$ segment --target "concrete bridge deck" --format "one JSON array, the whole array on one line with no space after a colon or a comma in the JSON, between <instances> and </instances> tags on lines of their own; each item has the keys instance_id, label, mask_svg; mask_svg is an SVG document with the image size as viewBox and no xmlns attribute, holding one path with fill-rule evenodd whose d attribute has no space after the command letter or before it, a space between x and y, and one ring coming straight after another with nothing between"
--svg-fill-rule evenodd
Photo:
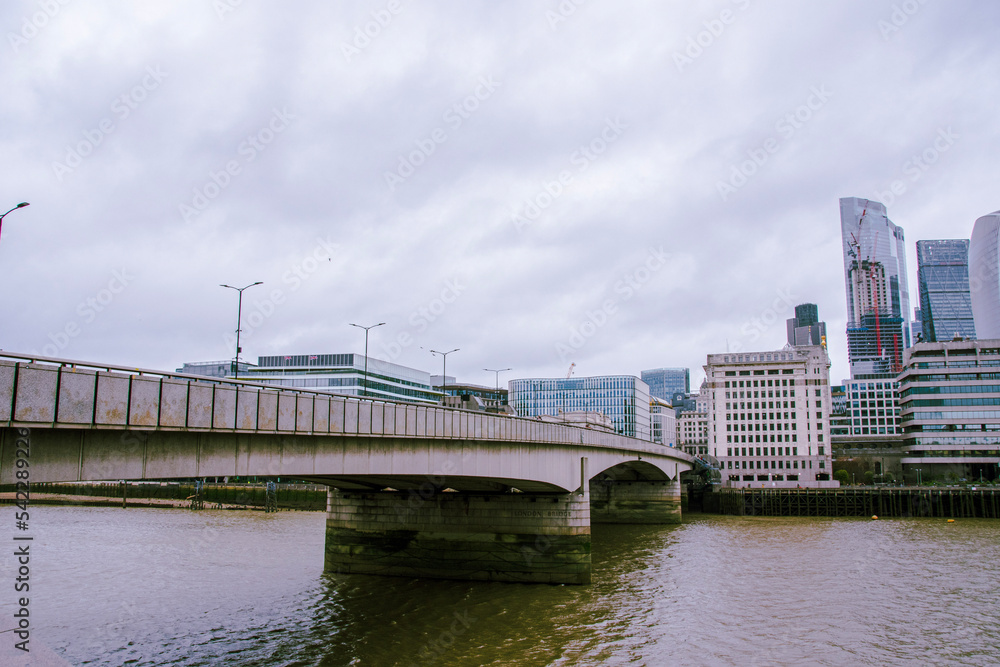
<instances>
[{"instance_id":1,"label":"concrete bridge deck","mask_svg":"<svg viewBox=\"0 0 1000 667\"><path fill-rule=\"evenodd\" d=\"M579 582L584 572L589 579L589 527L591 520L662 522L679 521L679 473L692 467L692 457L678 450L614 434L535 420L432 406L340 396L317 391L0 352L0 483L15 483L15 454L19 440L30 441L30 479L35 482L163 479L217 476L280 476L321 482L330 486L327 566L333 569L390 573L477 578ZM535 541L562 534L575 536L570 549L574 565L567 570L555 550L549 548L528 564L505 562L469 573L446 557L456 545ZM538 501L559 505L541 512ZM436 558L449 566L426 566ZM414 570L414 558L425 565Z\"/></svg>"}]
</instances>

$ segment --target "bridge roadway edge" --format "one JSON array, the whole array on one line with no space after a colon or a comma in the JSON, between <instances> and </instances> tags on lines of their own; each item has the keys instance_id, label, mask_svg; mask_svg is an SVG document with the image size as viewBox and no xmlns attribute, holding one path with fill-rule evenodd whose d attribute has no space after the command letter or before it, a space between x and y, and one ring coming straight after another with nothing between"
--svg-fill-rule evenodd
<instances>
[{"instance_id":1,"label":"bridge roadway edge","mask_svg":"<svg viewBox=\"0 0 1000 667\"><path fill-rule=\"evenodd\" d=\"M429 406L344 397L310 390L285 390L266 385L0 353L0 483L14 482L13 444L18 427L30 428L32 481L140 480L245 475L304 478L330 485L326 566L331 570L497 580L584 583L590 578L590 522L670 523L679 520L679 472L691 467L690 457L676 450L622 436L525 419ZM451 553L465 553L470 567L458 567ZM427 569L428 556L443 566ZM545 502L556 506L537 516ZM590 502L593 489L599 489L597 503ZM433 489L429 500L424 492L430 480ZM414 493L421 502L412 508ZM406 496L400 513L400 494Z\"/></svg>"}]
</instances>

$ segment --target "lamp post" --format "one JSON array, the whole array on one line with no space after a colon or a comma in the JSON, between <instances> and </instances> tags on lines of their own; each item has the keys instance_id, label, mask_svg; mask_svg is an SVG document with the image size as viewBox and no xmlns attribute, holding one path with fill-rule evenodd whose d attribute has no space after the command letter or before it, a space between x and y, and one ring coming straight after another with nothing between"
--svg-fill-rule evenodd
<instances>
[{"instance_id":1,"label":"lamp post","mask_svg":"<svg viewBox=\"0 0 1000 667\"><path fill-rule=\"evenodd\" d=\"M495 388L498 392L499 388L499 373L512 370L511 368L506 368L504 369L483 369L484 371L491 372L495 373Z\"/></svg>"},{"instance_id":2,"label":"lamp post","mask_svg":"<svg viewBox=\"0 0 1000 667\"><path fill-rule=\"evenodd\" d=\"M13 211L22 208L26 207L30 205L28 202L22 202L17 205L0 216L0 233L2 233L2 221L4 217Z\"/></svg>"},{"instance_id":3,"label":"lamp post","mask_svg":"<svg viewBox=\"0 0 1000 667\"><path fill-rule=\"evenodd\" d=\"M457 348L446 352L442 352L433 350L427 350L433 354L441 355L443 359L442 386L443 392L445 396L447 396L446 389L447 384L446 365L447 355L460 350Z\"/></svg>"},{"instance_id":4,"label":"lamp post","mask_svg":"<svg viewBox=\"0 0 1000 667\"><path fill-rule=\"evenodd\" d=\"M921 469L918 468L914 470L917 472L918 479L918 481L917 485L920 486L921 484Z\"/></svg>"},{"instance_id":5,"label":"lamp post","mask_svg":"<svg viewBox=\"0 0 1000 667\"><path fill-rule=\"evenodd\" d=\"M224 284L220 284L222 287L236 290L239 294L238 307L238 318L236 334L236 355L234 365L234 378L238 378L238 371L239 357L241 350L240 344L241 322L241 311L242 295L243 291L253 286L262 284L262 281L258 281L241 288L239 288Z\"/></svg>"},{"instance_id":6,"label":"lamp post","mask_svg":"<svg viewBox=\"0 0 1000 667\"><path fill-rule=\"evenodd\" d=\"M367 387L367 377L368 355L368 334L370 329L384 325L385 321L374 325L364 326L352 323L349 325L355 327L365 329L365 355L363 387L362 391L364 396L368 396Z\"/></svg>"}]
</instances>

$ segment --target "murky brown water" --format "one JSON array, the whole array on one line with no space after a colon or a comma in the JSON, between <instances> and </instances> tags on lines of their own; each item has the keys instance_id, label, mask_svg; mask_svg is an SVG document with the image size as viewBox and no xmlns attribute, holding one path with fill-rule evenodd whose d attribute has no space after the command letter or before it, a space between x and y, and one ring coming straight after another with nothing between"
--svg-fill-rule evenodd
<instances>
[{"instance_id":1,"label":"murky brown water","mask_svg":"<svg viewBox=\"0 0 1000 667\"><path fill-rule=\"evenodd\" d=\"M694 517L676 527L595 526L593 542L594 583L589 587L447 582L323 574L323 514L57 507L32 507L32 642L44 643L72 664L209 665L769 665L1000 664L1000 521L888 520L883 521ZM10 619L15 597L7 581L0 584L1 619ZM12 582L12 558L5 556L3 578ZM13 525L12 507L2 510L3 525Z\"/></svg>"}]
</instances>

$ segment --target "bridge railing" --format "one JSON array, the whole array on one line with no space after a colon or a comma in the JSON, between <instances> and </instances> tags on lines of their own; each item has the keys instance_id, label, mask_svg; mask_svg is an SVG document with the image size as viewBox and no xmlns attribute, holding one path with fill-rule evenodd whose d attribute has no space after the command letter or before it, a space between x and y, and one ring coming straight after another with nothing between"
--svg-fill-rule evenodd
<instances>
[{"instance_id":1,"label":"bridge railing","mask_svg":"<svg viewBox=\"0 0 1000 667\"><path fill-rule=\"evenodd\" d=\"M616 434L544 422L530 418L495 415L446 407L340 395L304 388L285 388L258 382L184 374L11 353L0 353L0 426L267 433L461 439L580 444L670 454L681 459L691 458L678 450Z\"/></svg>"}]
</instances>

